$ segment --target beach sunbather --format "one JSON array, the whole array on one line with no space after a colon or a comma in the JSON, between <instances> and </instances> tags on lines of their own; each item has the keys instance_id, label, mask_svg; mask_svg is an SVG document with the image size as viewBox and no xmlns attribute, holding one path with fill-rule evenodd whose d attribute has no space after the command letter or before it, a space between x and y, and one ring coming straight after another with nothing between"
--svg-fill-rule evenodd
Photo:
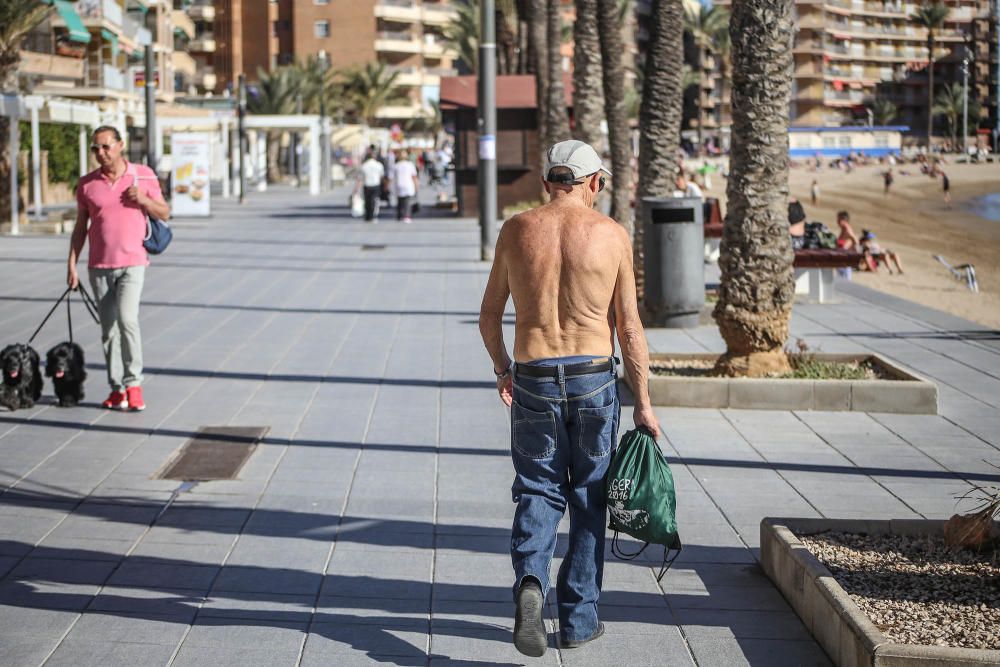
<instances>
[{"instance_id":1,"label":"beach sunbather","mask_svg":"<svg viewBox=\"0 0 1000 667\"><path fill-rule=\"evenodd\" d=\"M865 264L863 268L874 272L877 271L878 264L883 264L891 276L893 272L893 266L894 264L897 272L902 276L903 272L899 255L889 249L881 249L875 238L875 234L868 230L864 230L860 240L860 246L865 258Z\"/></svg>"}]
</instances>

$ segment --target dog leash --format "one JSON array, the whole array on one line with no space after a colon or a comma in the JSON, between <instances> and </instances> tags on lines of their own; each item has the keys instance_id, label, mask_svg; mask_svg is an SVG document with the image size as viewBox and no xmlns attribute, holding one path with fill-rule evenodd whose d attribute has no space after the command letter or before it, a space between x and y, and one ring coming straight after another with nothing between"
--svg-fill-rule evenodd
<instances>
[{"instance_id":1,"label":"dog leash","mask_svg":"<svg viewBox=\"0 0 1000 667\"><path fill-rule=\"evenodd\" d=\"M68 298L73 289L68 287L57 300L43 320L29 339L27 344L30 345L34 340L51 317L60 304L65 299L67 302L67 315L69 319L70 339L71 343L73 339L72 332L72 325L70 313L70 302ZM84 302L95 322L99 324L99 320L91 309L92 304L86 304L89 297L81 284L79 286L81 293L86 295Z\"/></svg>"}]
</instances>

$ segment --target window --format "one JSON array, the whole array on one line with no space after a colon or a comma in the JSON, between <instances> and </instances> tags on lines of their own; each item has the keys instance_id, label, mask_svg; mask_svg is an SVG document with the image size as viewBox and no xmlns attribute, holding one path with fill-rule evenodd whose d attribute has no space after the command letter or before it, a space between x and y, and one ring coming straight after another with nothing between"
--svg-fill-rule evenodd
<instances>
[{"instance_id":1,"label":"window","mask_svg":"<svg viewBox=\"0 0 1000 667\"><path fill-rule=\"evenodd\" d=\"M823 135L823 148L834 148L836 145L836 141L835 137L828 135Z\"/></svg>"},{"instance_id":2,"label":"window","mask_svg":"<svg viewBox=\"0 0 1000 667\"><path fill-rule=\"evenodd\" d=\"M330 4L330 0L314 0L314 4L323 6L328 5Z\"/></svg>"},{"instance_id":3,"label":"window","mask_svg":"<svg viewBox=\"0 0 1000 667\"><path fill-rule=\"evenodd\" d=\"M314 27L314 33L316 38L326 38L330 37L330 20L320 20L315 22Z\"/></svg>"},{"instance_id":4,"label":"window","mask_svg":"<svg viewBox=\"0 0 1000 667\"><path fill-rule=\"evenodd\" d=\"M886 134L880 133L876 133L874 136L874 143L875 147L884 148L889 147L889 138Z\"/></svg>"},{"instance_id":5,"label":"window","mask_svg":"<svg viewBox=\"0 0 1000 667\"><path fill-rule=\"evenodd\" d=\"M851 148L852 140L851 135L843 135L838 138L838 143L840 148Z\"/></svg>"},{"instance_id":6,"label":"window","mask_svg":"<svg viewBox=\"0 0 1000 667\"><path fill-rule=\"evenodd\" d=\"M271 37L278 37L279 33L279 21L271 21Z\"/></svg>"}]
</instances>

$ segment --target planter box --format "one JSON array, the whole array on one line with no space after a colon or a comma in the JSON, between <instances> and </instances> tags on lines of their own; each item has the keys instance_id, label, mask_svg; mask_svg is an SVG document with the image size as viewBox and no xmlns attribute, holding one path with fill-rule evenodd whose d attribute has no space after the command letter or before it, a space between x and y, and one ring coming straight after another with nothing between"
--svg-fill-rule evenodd
<instances>
[{"instance_id":1,"label":"planter box","mask_svg":"<svg viewBox=\"0 0 1000 667\"><path fill-rule=\"evenodd\" d=\"M942 533L944 521L926 520L840 520L834 519L766 518L761 521L761 562L764 570L835 664L841 667L867 666L874 667L943 667L947 665L1000 665L1000 651L891 643L837 582L830 572L796 536L832 531L868 534L923 535Z\"/></svg>"},{"instance_id":2,"label":"planter box","mask_svg":"<svg viewBox=\"0 0 1000 667\"><path fill-rule=\"evenodd\" d=\"M923 414L937 414L937 387L931 382L876 355L816 354L815 358L822 361L845 362L867 361L881 370L883 374L894 379L860 380L763 379L747 378L659 376L650 373L649 388L652 405L679 407L846 411ZM714 362L720 355L712 354L651 354L651 360L697 360Z\"/></svg>"}]
</instances>

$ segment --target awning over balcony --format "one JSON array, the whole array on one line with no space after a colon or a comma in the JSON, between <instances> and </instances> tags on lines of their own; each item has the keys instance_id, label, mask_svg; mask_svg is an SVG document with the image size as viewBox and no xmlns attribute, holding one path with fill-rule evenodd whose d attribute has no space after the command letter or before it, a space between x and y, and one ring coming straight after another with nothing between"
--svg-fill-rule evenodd
<instances>
[{"instance_id":1,"label":"awning over balcony","mask_svg":"<svg viewBox=\"0 0 1000 667\"><path fill-rule=\"evenodd\" d=\"M73 4L67 0L52 0L47 4L53 4L56 9L65 23L69 33L69 39L76 42L83 43L87 43L91 40L91 35L83 23Z\"/></svg>"},{"instance_id":2,"label":"awning over balcony","mask_svg":"<svg viewBox=\"0 0 1000 667\"><path fill-rule=\"evenodd\" d=\"M101 28L101 33L104 38L110 42L112 51L112 55L116 58L119 52L119 45L118 36L113 32L105 28Z\"/></svg>"}]
</instances>

